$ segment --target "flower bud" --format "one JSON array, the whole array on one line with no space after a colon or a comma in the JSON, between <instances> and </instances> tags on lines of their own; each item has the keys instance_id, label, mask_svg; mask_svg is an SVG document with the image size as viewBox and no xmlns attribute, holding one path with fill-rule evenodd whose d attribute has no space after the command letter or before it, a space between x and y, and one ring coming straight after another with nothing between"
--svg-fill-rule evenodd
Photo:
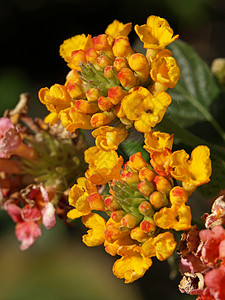
<instances>
[{"instance_id":1,"label":"flower bud","mask_svg":"<svg viewBox=\"0 0 225 300\"><path fill-rule=\"evenodd\" d=\"M179 205L179 206L184 203L187 202L188 198L188 194L186 190L182 187L178 186L175 186L175 187L171 189L169 196L171 204L174 205Z\"/></svg>"},{"instance_id":2,"label":"flower bud","mask_svg":"<svg viewBox=\"0 0 225 300\"><path fill-rule=\"evenodd\" d=\"M172 187L170 183L165 177L161 176L155 176L155 179L154 177L153 183L154 183L157 190L163 194L168 194Z\"/></svg>"},{"instance_id":3,"label":"flower bud","mask_svg":"<svg viewBox=\"0 0 225 300\"><path fill-rule=\"evenodd\" d=\"M93 193L89 195L88 200L89 204L91 208L91 209L96 210L105 211L105 206L103 196L98 193Z\"/></svg>"},{"instance_id":4,"label":"flower bud","mask_svg":"<svg viewBox=\"0 0 225 300\"><path fill-rule=\"evenodd\" d=\"M113 221L118 222L120 222L123 217L124 217L125 213L123 210L114 210L111 214L111 219L112 217Z\"/></svg>"},{"instance_id":5,"label":"flower bud","mask_svg":"<svg viewBox=\"0 0 225 300\"><path fill-rule=\"evenodd\" d=\"M99 67L104 68L110 65L112 65L112 60L108 57L105 55L100 55L99 57L98 55L97 61L97 65L98 63Z\"/></svg>"},{"instance_id":6,"label":"flower bud","mask_svg":"<svg viewBox=\"0 0 225 300\"><path fill-rule=\"evenodd\" d=\"M87 62L86 59L85 51L80 49L81 50L76 50L72 52L71 57L71 59L72 67L77 70L81 70L80 65L79 67L80 63L85 63Z\"/></svg>"},{"instance_id":7,"label":"flower bud","mask_svg":"<svg viewBox=\"0 0 225 300\"><path fill-rule=\"evenodd\" d=\"M154 212L154 210L152 206L149 201L144 201L139 205L138 209L141 214L145 216L149 216L149 217L153 216Z\"/></svg>"},{"instance_id":8,"label":"flower bud","mask_svg":"<svg viewBox=\"0 0 225 300\"><path fill-rule=\"evenodd\" d=\"M97 101L98 99L101 95L101 93L99 89L95 88L91 88L87 90L86 95L88 101Z\"/></svg>"},{"instance_id":9,"label":"flower bud","mask_svg":"<svg viewBox=\"0 0 225 300\"><path fill-rule=\"evenodd\" d=\"M150 196L149 200L154 209L158 210L159 209L164 206L168 205L168 201L165 195L161 193L158 191L154 191Z\"/></svg>"},{"instance_id":10,"label":"flower bud","mask_svg":"<svg viewBox=\"0 0 225 300\"><path fill-rule=\"evenodd\" d=\"M71 98L75 99L78 98L82 98L84 95L83 90L82 90L80 85L76 83L72 83L68 82L66 86L67 86L68 91L71 97Z\"/></svg>"},{"instance_id":11,"label":"flower bud","mask_svg":"<svg viewBox=\"0 0 225 300\"><path fill-rule=\"evenodd\" d=\"M96 64L96 62L98 55L96 51L92 48L90 48L86 51L85 55L86 53L86 60L94 65Z\"/></svg>"},{"instance_id":12,"label":"flower bud","mask_svg":"<svg viewBox=\"0 0 225 300\"><path fill-rule=\"evenodd\" d=\"M111 211L117 210L121 208L117 201L115 200L113 196L109 196L105 198L104 201L106 208Z\"/></svg>"},{"instance_id":13,"label":"flower bud","mask_svg":"<svg viewBox=\"0 0 225 300\"><path fill-rule=\"evenodd\" d=\"M139 221L137 217L131 214L126 214L121 220L121 224L122 226L130 229L135 227L139 222L137 221Z\"/></svg>"},{"instance_id":14,"label":"flower bud","mask_svg":"<svg viewBox=\"0 0 225 300\"><path fill-rule=\"evenodd\" d=\"M123 36L119 36L121 37L116 38L114 42L113 48L112 48L114 56L117 57L125 57L127 58L134 53L129 42L129 41L128 37Z\"/></svg>"},{"instance_id":15,"label":"flower bud","mask_svg":"<svg viewBox=\"0 0 225 300\"><path fill-rule=\"evenodd\" d=\"M121 175L121 179L127 183L129 184L138 183L139 181L138 173L136 172L128 172L124 171Z\"/></svg>"},{"instance_id":16,"label":"flower bud","mask_svg":"<svg viewBox=\"0 0 225 300\"><path fill-rule=\"evenodd\" d=\"M118 72L123 68L125 68L129 67L127 60L125 57L117 57L114 61L113 65Z\"/></svg>"},{"instance_id":17,"label":"flower bud","mask_svg":"<svg viewBox=\"0 0 225 300\"><path fill-rule=\"evenodd\" d=\"M88 114L96 113L99 109L97 104L92 102L89 102L85 100L77 100L75 103L75 107L76 111L83 113L90 113Z\"/></svg>"},{"instance_id":18,"label":"flower bud","mask_svg":"<svg viewBox=\"0 0 225 300\"><path fill-rule=\"evenodd\" d=\"M130 156L129 160L127 164L130 167L135 171L138 171L144 167L147 167L147 164L143 157L142 158L141 152L138 152Z\"/></svg>"},{"instance_id":19,"label":"flower bud","mask_svg":"<svg viewBox=\"0 0 225 300\"><path fill-rule=\"evenodd\" d=\"M111 88L108 91L108 97L111 102L115 105L119 104L125 95L127 95L127 92L124 90L119 86L115 86Z\"/></svg>"},{"instance_id":20,"label":"flower bud","mask_svg":"<svg viewBox=\"0 0 225 300\"><path fill-rule=\"evenodd\" d=\"M156 225L153 219L148 217L145 217L143 221L140 223L140 227L143 232L147 234L155 232L156 229Z\"/></svg>"},{"instance_id":21,"label":"flower bud","mask_svg":"<svg viewBox=\"0 0 225 300\"><path fill-rule=\"evenodd\" d=\"M145 56L144 55L139 53L135 53L129 57L128 61L130 68L136 72L141 83L144 83L151 77L149 76L150 68Z\"/></svg>"},{"instance_id":22,"label":"flower bud","mask_svg":"<svg viewBox=\"0 0 225 300\"><path fill-rule=\"evenodd\" d=\"M143 195L146 197L149 197L151 193L155 190L154 184L150 182L146 181L141 181L137 186L138 189L142 194Z\"/></svg>"},{"instance_id":23,"label":"flower bud","mask_svg":"<svg viewBox=\"0 0 225 300\"><path fill-rule=\"evenodd\" d=\"M93 127L98 127L103 126L112 122L112 121L115 117L113 113L111 112L105 112L101 113L97 113L92 116L90 122Z\"/></svg>"},{"instance_id":24,"label":"flower bud","mask_svg":"<svg viewBox=\"0 0 225 300\"><path fill-rule=\"evenodd\" d=\"M101 96L100 98L99 96L98 102L98 106L102 111L106 111L110 109L114 106L110 100L106 97Z\"/></svg>"},{"instance_id":25,"label":"flower bud","mask_svg":"<svg viewBox=\"0 0 225 300\"><path fill-rule=\"evenodd\" d=\"M127 236L129 233L129 231L125 229L126 230L122 229L121 229L112 224L111 224L107 226L105 232L105 238L108 242L112 243L119 239L120 238Z\"/></svg>"},{"instance_id":26,"label":"flower bud","mask_svg":"<svg viewBox=\"0 0 225 300\"><path fill-rule=\"evenodd\" d=\"M94 50L97 51L101 51L105 52L112 60L114 58L113 53L110 46L108 42L107 36L106 34L102 34L92 38L93 46Z\"/></svg>"},{"instance_id":27,"label":"flower bud","mask_svg":"<svg viewBox=\"0 0 225 300\"><path fill-rule=\"evenodd\" d=\"M130 68L122 68L118 74L117 73L117 78L118 78L121 84L124 88L130 89L137 85L138 85L139 82L137 77Z\"/></svg>"},{"instance_id":28,"label":"flower bud","mask_svg":"<svg viewBox=\"0 0 225 300\"><path fill-rule=\"evenodd\" d=\"M150 182L152 182L155 176L155 173L147 167L142 167L144 168L140 169L139 173L139 177L140 181L142 181L146 180Z\"/></svg>"}]
</instances>

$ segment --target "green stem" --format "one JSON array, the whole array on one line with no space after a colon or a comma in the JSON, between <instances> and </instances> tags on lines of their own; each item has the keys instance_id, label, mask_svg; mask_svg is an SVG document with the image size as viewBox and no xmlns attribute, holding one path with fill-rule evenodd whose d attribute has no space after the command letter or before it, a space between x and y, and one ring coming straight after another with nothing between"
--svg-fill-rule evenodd
<instances>
[{"instance_id":1,"label":"green stem","mask_svg":"<svg viewBox=\"0 0 225 300\"><path fill-rule=\"evenodd\" d=\"M174 133L176 138L178 138L185 144L190 146L195 147L198 145L204 145L208 146L211 150L212 154L216 157L220 157L221 159L225 161L225 149L217 145L212 144L194 135L187 130L183 128L182 128L169 119L168 118L164 118L158 126L157 126L160 130L171 133Z\"/></svg>"},{"instance_id":2,"label":"green stem","mask_svg":"<svg viewBox=\"0 0 225 300\"><path fill-rule=\"evenodd\" d=\"M185 97L189 100L192 105L198 109L208 122L212 123L211 124L216 130L225 142L225 133L223 129L218 123L207 109L195 98L189 94L187 94L185 90L180 86L178 85L176 88L179 93L185 95Z\"/></svg>"}]
</instances>

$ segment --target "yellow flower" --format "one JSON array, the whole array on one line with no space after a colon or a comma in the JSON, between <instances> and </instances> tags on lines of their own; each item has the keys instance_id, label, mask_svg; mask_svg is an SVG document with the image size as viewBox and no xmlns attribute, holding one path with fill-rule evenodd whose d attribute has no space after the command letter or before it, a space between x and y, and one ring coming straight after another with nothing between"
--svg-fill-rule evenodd
<instances>
[{"instance_id":1,"label":"yellow flower","mask_svg":"<svg viewBox=\"0 0 225 300\"><path fill-rule=\"evenodd\" d=\"M167 45L171 43L178 38L178 35L177 35L173 37L173 31L166 20L157 16L149 16L147 20L147 24L141 26L137 25L135 26L135 30L141 41L144 42L144 48L151 49L164 49Z\"/></svg>"},{"instance_id":2,"label":"yellow flower","mask_svg":"<svg viewBox=\"0 0 225 300\"><path fill-rule=\"evenodd\" d=\"M144 136L145 138L145 142L144 149L150 153L153 151L160 151L165 149L166 148L170 149L171 151L173 144L173 140L174 134L170 135L167 133L156 131L151 131L147 133L146 132Z\"/></svg>"},{"instance_id":3,"label":"yellow flower","mask_svg":"<svg viewBox=\"0 0 225 300\"><path fill-rule=\"evenodd\" d=\"M171 174L174 178L183 182L188 186L197 186L201 185L210 181L211 172L211 168L210 151L208 147L200 145L193 150L191 154L191 159L185 150L180 150L173 152L170 158L170 165L173 169L171 172Z\"/></svg>"},{"instance_id":4,"label":"yellow flower","mask_svg":"<svg viewBox=\"0 0 225 300\"><path fill-rule=\"evenodd\" d=\"M63 43L60 47L60 54L65 61L67 62L69 67L71 67L71 58L72 52L78 50L82 50L86 51L87 50L93 46L92 42L92 38L91 35L86 36L85 34L80 34L82 35L77 35L66 40Z\"/></svg>"},{"instance_id":5,"label":"yellow flower","mask_svg":"<svg viewBox=\"0 0 225 300\"><path fill-rule=\"evenodd\" d=\"M142 254L141 247L140 247L136 245L131 245L129 246L125 246L121 247L118 251L118 254L122 256L123 257L119 259L114 263L113 268L113 272L116 276L118 278L123 278L125 279L125 283L130 283L134 281L143 276L148 269L152 264L152 262L151 258L147 257L146 257Z\"/></svg>"},{"instance_id":6,"label":"yellow flower","mask_svg":"<svg viewBox=\"0 0 225 300\"><path fill-rule=\"evenodd\" d=\"M87 234L82 237L83 242L89 247L98 246L104 243L105 237L104 238L105 225L106 223L104 219L100 215L93 213L91 213L85 216L82 216L82 223L87 227L91 229L89 230L88 230Z\"/></svg>"},{"instance_id":7,"label":"yellow flower","mask_svg":"<svg viewBox=\"0 0 225 300\"><path fill-rule=\"evenodd\" d=\"M70 107L70 103L72 102L72 99L69 94L66 87L62 85L58 84L54 84L54 85L50 87L50 89L46 87L39 90L39 91L38 95L40 100L47 108L50 112L58 113L62 110L67 108Z\"/></svg>"},{"instance_id":8,"label":"yellow flower","mask_svg":"<svg viewBox=\"0 0 225 300\"><path fill-rule=\"evenodd\" d=\"M119 20L115 20L109 25L105 31L106 34L114 39L117 36L128 36L131 30L132 24L133 23L129 23L123 24L124 23L117 21Z\"/></svg>"},{"instance_id":9,"label":"yellow flower","mask_svg":"<svg viewBox=\"0 0 225 300\"><path fill-rule=\"evenodd\" d=\"M180 205L173 205L169 208L167 207L161 208L159 212L156 212L154 216L154 220L157 226L164 229L173 229L177 231L190 229L191 225L191 217L192 219L190 207L185 205L186 204L182 204Z\"/></svg>"},{"instance_id":10,"label":"yellow flower","mask_svg":"<svg viewBox=\"0 0 225 300\"><path fill-rule=\"evenodd\" d=\"M134 121L134 125L137 130L141 132L150 132L152 127L161 121L166 111L167 107L171 102L171 98L168 94L164 92L160 92L153 95L146 89L142 87L138 87L140 88L134 90L129 94L122 99L121 106L123 111L128 120Z\"/></svg>"},{"instance_id":11,"label":"yellow flower","mask_svg":"<svg viewBox=\"0 0 225 300\"><path fill-rule=\"evenodd\" d=\"M156 172L161 176L165 176L169 175L169 174L172 169L170 165L169 165L171 153L172 153L167 147L166 149L159 151L152 151L150 156L151 158L150 162Z\"/></svg>"},{"instance_id":12,"label":"yellow flower","mask_svg":"<svg viewBox=\"0 0 225 300\"><path fill-rule=\"evenodd\" d=\"M167 231L163 233L159 234L155 237L151 237L142 245L142 249L145 256L149 257L156 256L158 260L162 261L165 260L172 255L176 247L176 242L174 238L173 234Z\"/></svg>"},{"instance_id":13,"label":"yellow flower","mask_svg":"<svg viewBox=\"0 0 225 300\"><path fill-rule=\"evenodd\" d=\"M113 179L119 178L120 174L120 170L123 163L123 159L122 156L118 157L117 153L113 150L105 151L100 149L96 146L92 147L85 151L85 161L89 164L89 168L86 173L87 178L95 184L100 185L105 184L109 181Z\"/></svg>"},{"instance_id":14,"label":"yellow flower","mask_svg":"<svg viewBox=\"0 0 225 300\"><path fill-rule=\"evenodd\" d=\"M158 82L164 86L168 88L174 88L180 76L180 68L178 67L176 59L172 56L172 52L167 49L158 52L155 59L151 62L151 69L150 74L152 78L155 82Z\"/></svg>"},{"instance_id":15,"label":"yellow flower","mask_svg":"<svg viewBox=\"0 0 225 300\"><path fill-rule=\"evenodd\" d=\"M78 218L83 215L88 215L91 211L90 204L89 206L88 198L91 193L96 193L97 189L93 183L87 179L83 177L79 177L81 178L78 178L77 183L72 187L70 191L68 200L70 205L75 207L76 209L71 210L68 214L68 217L73 219Z\"/></svg>"},{"instance_id":16,"label":"yellow flower","mask_svg":"<svg viewBox=\"0 0 225 300\"><path fill-rule=\"evenodd\" d=\"M94 135L96 146L99 148L106 151L111 150L117 150L119 144L123 141L124 141L127 135L127 132L125 128L118 128L107 126L102 126L92 132L93 137Z\"/></svg>"},{"instance_id":17,"label":"yellow flower","mask_svg":"<svg viewBox=\"0 0 225 300\"><path fill-rule=\"evenodd\" d=\"M63 110L59 112L59 117L63 126L65 127L67 131L72 132L74 132L77 128L86 129L93 129L93 128L91 124L90 125L91 115L83 113L76 111L76 109L74 105L70 106L72 107Z\"/></svg>"}]
</instances>

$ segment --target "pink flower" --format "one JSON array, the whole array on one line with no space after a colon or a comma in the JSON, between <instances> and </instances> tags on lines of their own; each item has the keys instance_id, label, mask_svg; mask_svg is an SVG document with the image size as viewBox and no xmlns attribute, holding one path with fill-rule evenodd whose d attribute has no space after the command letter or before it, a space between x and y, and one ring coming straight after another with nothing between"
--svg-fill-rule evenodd
<instances>
[{"instance_id":1,"label":"pink flower","mask_svg":"<svg viewBox=\"0 0 225 300\"><path fill-rule=\"evenodd\" d=\"M225 266L223 265L221 265L221 267L217 269L214 269L210 271L206 274L204 279L205 283L205 285L209 288L210 292L210 293L215 299L220 300L224 300L225 298Z\"/></svg>"},{"instance_id":2,"label":"pink flower","mask_svg":"<svg viewBox=\"0 0 225 300\"><path fill-rule=\"evenodd\" d=\"M27 249L34 244L38 237L41 236L41 231L40 227L37 223L33 221L28 221L30 222L23 221L25 222L20 222L16 224L16 226L15 233L18 240L22 242L20 246L21 251L22 250L26 250Z\"/></svg>"},{"instance_id":3,"label":"pink flower","mask_svg":"<svg viewBox=\"0 0 225 300\"><path fill-rule=\"evenodd\" d=\"M14 126L11 121L7 118L0 118L0 157L3 158L8 158L18 149L22 142L22 140L18 131Z\"/></svg>"}]
</instances>

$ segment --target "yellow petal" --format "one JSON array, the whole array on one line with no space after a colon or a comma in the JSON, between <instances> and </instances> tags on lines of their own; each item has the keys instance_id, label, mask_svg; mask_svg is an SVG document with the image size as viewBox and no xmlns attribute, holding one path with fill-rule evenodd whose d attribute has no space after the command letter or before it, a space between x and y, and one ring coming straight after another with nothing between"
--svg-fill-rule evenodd
<instances>
[{"instance_id":1,"label":"yellow petal","mask_svg":"<svg viewBox=\"0 0 225 300\"><path fill-rule=\"evenodd\" d=\"M83 224L87 227L91 229L89 230L88 230L87 234L82 237L83 241L86 245L91 247L101 245L105 240L105 234L104 236L105 226L106 222L105 221L102 217L97 214L93 213L91 213L86 216L83 216L82 219Z\"/></svg>"}]
</instances>

